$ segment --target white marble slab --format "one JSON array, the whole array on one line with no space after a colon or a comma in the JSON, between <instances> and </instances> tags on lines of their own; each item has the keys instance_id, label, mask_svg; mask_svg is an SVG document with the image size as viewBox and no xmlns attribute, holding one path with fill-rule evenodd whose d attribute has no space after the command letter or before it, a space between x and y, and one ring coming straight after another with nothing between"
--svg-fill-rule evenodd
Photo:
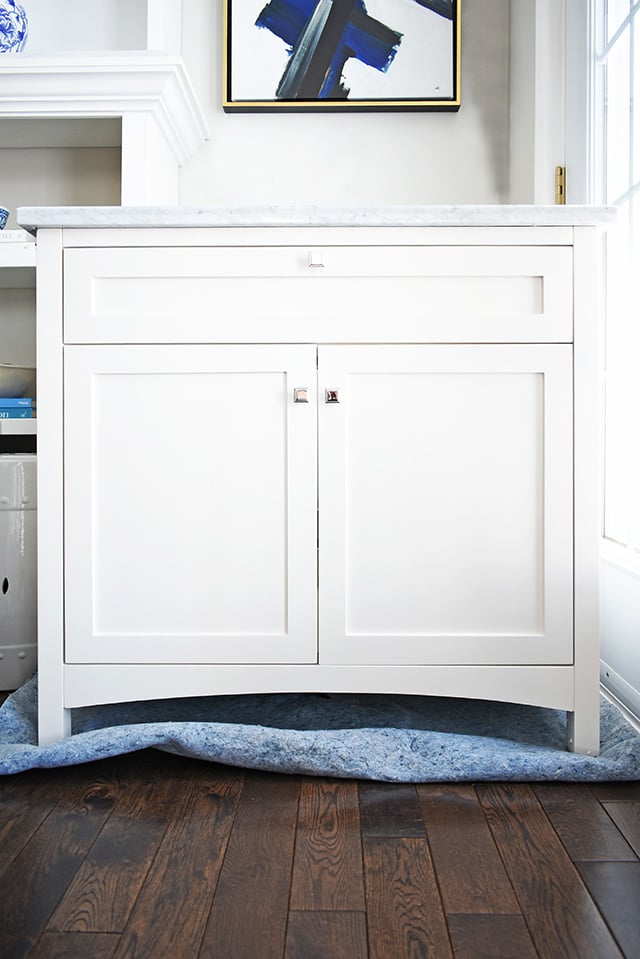
<instances>
[{"instance_id":1,"label":"white marble slab","mask_svg":"<svg viewBox=\"0 0 640 959\"><path fill-rule=\"evenodd\" d=\"M572 205L543 206L511 205L435 205L431 206L400 206L369 208L334 208L273 206L241 208L149 207L21 207L16 211L19 225L31 232L44 228L83 228L224 227L295 227L314 226L347 227L386 226L390 227L499 226L607 225L615 220L616 208Z\"/></svg>"}]
</instances>

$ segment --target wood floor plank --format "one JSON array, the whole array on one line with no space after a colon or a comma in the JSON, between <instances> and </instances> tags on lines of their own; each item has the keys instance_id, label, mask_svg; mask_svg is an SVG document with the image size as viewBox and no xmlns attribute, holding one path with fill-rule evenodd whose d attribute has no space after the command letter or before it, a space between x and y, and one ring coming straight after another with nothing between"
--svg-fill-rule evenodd
<instances>
[{"instance_id":1,"label":"wood floor plank","mask_svg":"<svg viewBox=\"0 0 640 959\"><path fill-rule=\"evenodd\" d=\"M573 861L629 861L637 858L633 850L588 786L575 783L544 783L536 786L533 790Z\"/></svg>"},{"instance_id":2,"label":"wood floor plank","mask_svg":"<svg viewBox=\"0 0 640 959\"><path fill-rule=\"evenodd\" d=\"M463 784L445 785L418 785L417 790L446 913L463 913L467 914L494 913L516 914L520 912L519 906L474 788Z\"/></svg>"},{"instance_id":3,"label":"wood floor plank","mask_svg":"<svg viewBox=\"0 0 640 959\"><path fill-rule=\"evenodd\" d=\"M136 777L134 782L123 784L111 815L62 899L48 926L48 930L88 932L122 932L172 816L181 814L181 806L188 796L202 770L199 764L183 765L169 761L154 779Z\"/></svg>"},{"instance_id":4,"label":"wood floor plank","mask_svg":"<svg viewBox=\"0 0 640 959\"><path fill-rule=\"evenodd\" d=\"M29 959L112 959L120 937L114 934L72 933L45 932L29 955Z\"/></svg>"},{"instance_id":5,"label":"wood floor plank","mask_svg":"<svg viewBox=\"0 0 640 959\"><path fill-rule=\"evenodd\" d=\"M433 865L426 840L414 838L364 838L363 843L365 863L369 959L404 959L408 957L434 957L445 959L452 956L450 941Z\"/></svg>"},{"instance_id":6,"label":"wood floor plank","mask_svg":"<svg viewBox=\"0 0 640 959\"><path fill-rule=\"evenodd\" d=\"M619 959L620 953L606 925L531 788L523 784L492 784L477 787L481 802L518 898L522 912L540 959L610 959Z\"/></svg>"},{"instance_id":7,"label":"wood floor plank","mask_svg":"<svg viewBox=\"0 0 640 959\"><path fill-rule=\"evenodd\" d=\"M0 879L0 901L2 905L2 920L0 924L0 955L5 959L17 959L26 955L39 937L65 889L72 879L95 839L110 815L116 795L116 785L111 774L113 767L96 764L88 770L84 767L73 767L62 772L68 786L57 803L14 860L11 866ZM96 778L95 767L99 770Z\"/></svg>"},{"instance_id":8,"label":"wood floor plank","mask_svg":"<svg viewBox=\"0 0 640 959\"><path fill-rule=\"evenodd\" d=\"M467 959L607 959L614 956L640 959L640 784L436 785L336 782L233 770L152 750L77 767L34 771L0 780L0 862L8 864L0 878L0 956L4 959L189 959L344 959L424 957ZM294 887L304 909L288 910ZM123 928L123 933L98 931L102 925ZM512 889L504 901L501 883ZM487 911L500 902L502 911Z\"/></svg>"},{"instance_id":9,"label":"wood floor plank","mask_svg":"<svg viewBox=\"0 0 640 959\"><path fill-rule=\"evenodd\" d=\"M607 782L590 784L590 788L593 793L600 802L635 801L640 801L640 781L632 782Z\"/></svg>"},{"instance_id":10,"label":"wood floor plank","mask_svg":"<svg viewBox=\"0 0 640 959\"><path fill-rule=\"evenodd\" d=\"M66 788L66 781L59 776L49 775L50 771L35 770L5 778L0 789L0 877L5 872L39 826L57 803L62 793Z\"/></svg>"},{"instance_id":11,"label":"wood floor plank","mask_svg":"<svg viewBox=\"0 0 640 959\"><path fill-rule=\"evenodd\" d=\"M364 912L332 911L294 911L289 914L286 943L285 959L368 959L366 916Z\"/></svg>"},{"instance_id":12,"label":"wood floor plank","mask_svg":"<svg viewBox=\"0 0 640 959\"><path fill-rule=\"evenodd\" d=\"M357 783L352 781L304 778L301 784L290 905L291 910L364 910L364 884Z\"/></svg>"},{"instance_id":13,"label":"wood floor plank","mask_svg":"<svg viewBox=\"0 0 640 959\"><path fill-rule=\"evenodd\" d=\"M253 956L262 959L281 959L285 946L288 905L298 805L299 781L296 777L262 773L247 774L209 919L199 955L200 959L246 959Z\"/></svg>"},{"instance_id":14,"label":"wood floor plank","mask_svg":"<svg viewBox=\"0 0 640 959\"><path fill-rule=\"evenodd\" d=\"M537 954L523 918L515 915L458 915L448 916L448 922L455 959L537 959Z\"/></svg>"},{"instance_id":15,"label":"wood floor plank","mask_svg":"<svg viewBox=\"0 0 640 959\"><path fill-rule=\"evenodd\" d=\"M640 857L640 801L636 802L607 802L603 804L603 807L621 832L638 857Z\"/></svg>"},{"instance_id":16,"label":"wood floor plank","mask_svg":"<svg viewBox=\"0 0 640 959\"><path fill-rule=\"evenodd\" d=\"M578 863L581 875L615 937L626 959L638 959L640 955L640 862Z\"/></svg>"},{"instance_id":17,"label":"wood floor plank","mask_svg":"<svg viewBox=\"0 0 640 959\"><path fill-rule=\"evenodd\" d=\"M360 812L362 834L368 836L404 837L425 838L425 828L418 800L415 785L406 783L391 783L361 782L359 786Z\"/></svg>"},{"instance_id":18,"label":"wood floor plank","mask_svg":"<svg viewBox=\"0 0 640 959\"><path fill-rule=\"evenodd\" d=\"M193 959L197 954L211 905L241 790L243 775L240 771L202 763L200 773L193 780L163 837L148 875L136 902L115 954L116 959L165 959Z\"/></svg>"}]
</instances>

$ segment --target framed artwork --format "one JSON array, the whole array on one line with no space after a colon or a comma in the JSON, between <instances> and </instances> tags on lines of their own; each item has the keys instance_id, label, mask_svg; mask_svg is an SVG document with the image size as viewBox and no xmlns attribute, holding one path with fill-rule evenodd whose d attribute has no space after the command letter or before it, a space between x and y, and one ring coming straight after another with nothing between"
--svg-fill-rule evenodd
<instances>
[{"instance_id":1,"label":"framed artwork","mask_svg":"<svg viewBox=\"0 0 640 959\"><path fill-rule=\"evenodd\" d=\"M460 60L461 0L224 0L223 108L226 112L327 111L456 111L460 105Z\"/></svg>"}]
</instances>

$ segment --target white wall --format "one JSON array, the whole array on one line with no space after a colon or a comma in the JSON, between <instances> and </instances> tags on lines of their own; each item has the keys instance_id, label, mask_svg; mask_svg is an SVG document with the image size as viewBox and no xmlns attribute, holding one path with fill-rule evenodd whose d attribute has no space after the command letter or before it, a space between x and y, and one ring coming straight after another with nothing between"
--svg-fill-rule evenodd
<instances>
[{"instance_id":1,"label":"white wall","mask_svg":"<svg viewBox=\"0 0 640 959\"><path fill-rule=\"evenodd\" d=\"M509 202L509 0L464 0L462 14L462 106L458 113L293 114L225 115L221 107L221 4L209 0L184 0L182 52L206 114L212 137L182 169L180 202L186 205L373 205L419 203L486 203Z\"/></svg>"},{"instance_id":2,"label":"white wall","mask_svg":"<svg viewBox=\"0 0 640 959\"><path fill-rule=\"evenodd\" d=\"M600 593L601 615L601 638L602 682L636 717L640 717L640 572L604 558L601 564L601 588Z\"/></svg>"},{"instance_id":3,"label":"white wall","mask_svg":"<svg viewBox=\"0 0 640 959\"><path fill-rule=\"evenodd\" d=\"M24 53L29 56L64 51L97 51L125 49L144 49L146 44L146 0L52 0L22 0L29 22L29 31Z\"/></svg>"},{"instance_id":4,"label":"white wall","mask_svg":"<svg viewBox=\"0 0 640 959\"><path fill-rule=\"evenodd\" d=\"M120 195L120 148L0 148L0 181L2 185L2 204L10 210L9 228L16 228L15 212L18 206L55 205L118 205Z\"/></svg>"}]
</instances>

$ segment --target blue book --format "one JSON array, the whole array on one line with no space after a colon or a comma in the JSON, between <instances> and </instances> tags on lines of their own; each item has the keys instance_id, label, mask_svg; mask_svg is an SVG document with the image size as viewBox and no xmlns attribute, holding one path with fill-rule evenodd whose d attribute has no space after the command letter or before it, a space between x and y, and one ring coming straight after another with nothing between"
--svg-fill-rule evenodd
<instances>
[{"instance_id":1,"label":"blue book","mask_svg":"<svg viewBox=\"0 0 640 959\"><path fill-rule=\"evenodd\" d=\"M33 410L29 408L10 407L8 408L0 406L0 419L15 419L19 418L23 419L28 418L33 418Z\"/></svg>"},{"instance_id":2,"label":"blue book","mask_svg":"<svg viewBox=\"0 0 640 959\"><path fill-rule=\"evenodd\" d=\"M15 407L25 407L31 408L33 405L33 399L29 397L4 397L0 396L0 409Z\"/></svg>"}]
</instances>

